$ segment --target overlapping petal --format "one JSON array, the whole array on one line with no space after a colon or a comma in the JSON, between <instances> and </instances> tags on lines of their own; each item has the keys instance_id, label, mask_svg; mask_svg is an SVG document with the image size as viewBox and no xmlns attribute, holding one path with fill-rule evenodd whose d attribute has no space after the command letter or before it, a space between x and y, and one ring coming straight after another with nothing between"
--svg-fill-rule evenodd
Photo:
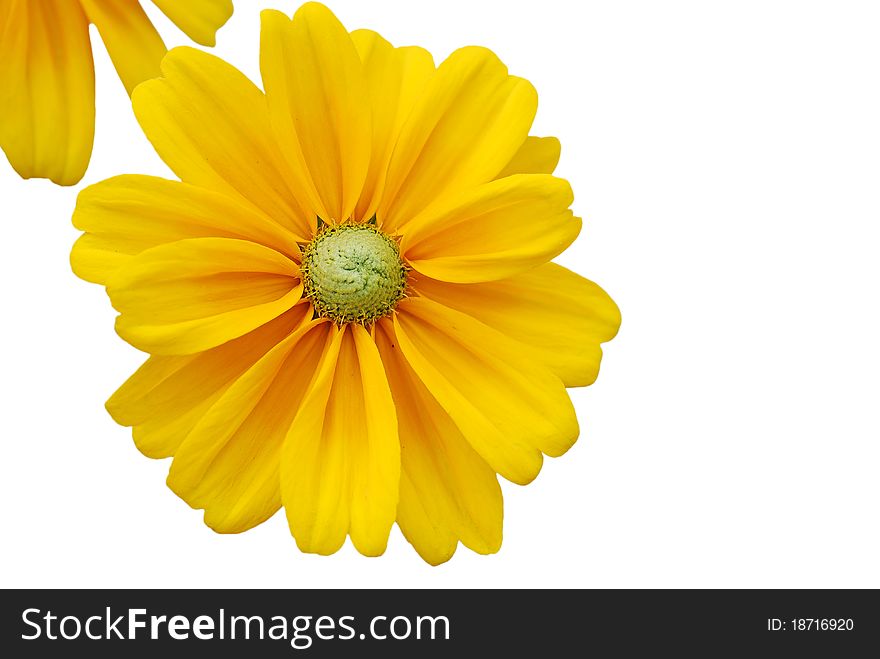
<instances>
[{"instance_id":1,"label":"overlapping petal","mask_svg":"<svg viewBox=\"0 0 880 659\"><path fill-rule=\"evenodd\" d=\"M118 73L129 95L140 82L160 76L160 62L167 51L164 42L137 0L116 0L112 2L105 0L79 0L89 19L97 28Z\"/></svg>"},{"instance_id":2,"label":"overlapping petal","mask_svg":"<svg viewBox=\"0 0 880 659\"><path fill-rule=\"evenodd\" d=\"M537 108L537 93L528 81L508 75L507 69L490 50L476 47L466 47L455 52L440 65L413 109L394 148L378 218L389 232L399 232L431 202L451 192L458 192L492 180L508 163L526 139Z\"/></svg>"},{"instance_id":3,"label":"overlapping petal","mask_svg":"<svg viewBox=\"0 0 880 659\"><path fill-rule=\"evenodd\" d=\"M209 349L243 335L282 314L300 301L302 289L297 264L275 250L247 241L224 238L192 238L154 247L134 257L111 277L106 289L114 306L120 313L115 326L119 335L137 348L155 354L189 354Z\"/></svg>"},{"instance_id":4,"label":"overlapping petal","mask_svg":"<svg viewBox=\"0 0 880 659\"><path fill-rule=\"evenodd\" d=\"M153 0L154 4L194 41L205 46L215 46L215 35L218 29L224 25L233 13L233 7L232 0L187 0L183 2L179 0Z\"/></svg>"},{"instance_id":5,"label":"overlapping petal","mask_svg":"<svg viewBox=\"0 0 880 659\"><path fill-rule=\"evenodd\" d=\"M363 555L374 556L383 554L396 513L400 475L400 455L395 408L378 351L372 338L361 325L351 324L331 330L318 371L293 423L283 448L281 471L282 498L291 531L302 551L329 555L340 549L348 533L354 545Z\"/></svg>"},{"instance_id":6,"label":"overlapping petal","mask_svg":"<svg viewBox=\"0 0 880 659\"><path fill-rule=\"evenodd\" d=\"M568 247L580 232L581 222L569 209L573 198L569 184L562 179L543 174L523 174L500 179L456 195L450 195L431 205L409 223L401 241L401 249L410 265L419 272L433 278L458 283L489 281L509 277L547 262Z\"/></svg>"},{"instance_id":7,"label":"overlapping petal","mask_svg":"<svg viewBox=\"0 0 880 659\"><path fill-rule=\"evenodd\" d=\"M369 170L355 213L355 220L366 221L374 216L385 188L388 166L399 135L415 104L435 70L433 58L426 50L416 47L394 47L377 33L369 30L358 30L350 34L362 61L368 88L373 120L371 157Z\"/></svg>"},{"instance_id":8,"label":"overlapping petal","mask_svg":"<svg viewBox=\"0 0 880 659\"><path fill-rule=\"evenodd\" d=\"M13 168L24 178L47 178L60 185L73 185L83 177L91 155L95 119L94 74L87 19L79 3L69 0L6 0L0 3L0 144Z\"/></svg>"},{"instance_id":9,"label":"overlapping petal","mask_svg":"<svg viewBox=\"0 0 880 659\"><path fill-rule=\"evenodd\" d=\"M74 226L86 233L77 240L70 255L74 273L89 281L105 284L114 273L134 256L152 247L188 238L219 237L244 239L270 247L295 260L300 259L296 235L242 199L185 183L147 176L125 175L108 179L83 190L79 195L73 218Z\"/></svg>"},{"instance_id":10,"label":"overlapping petal","mask_svg":"<svg viewBox=\"0 0 880 659\"><path fill-rule=\"evenodd\" d=\"M291 20L278 11L264 11L262 17L261 69L272 121L294 171L303 174L300 184L316 213L327 222L339 222L352 218L366 178L371 159L372 123L367 85L362 63L349 34L328 8L311 1L303 5Z\"/></svg>"},{"instance_id":11,"label":"overlapping petal","mask_svg":"<svg viewBox=\"0 0 880 659\"><path fill-rule=\"evenodd\" d=\"M251 367L223 393L193 428L177 451L168 478L168 485L193 507L205 509L205 522L218 532L235 533L249 529L271 517L281 506L280 474L281 453L284 440L318 364L329 327L325 321L313 321L306 324L283 340Z\"/></svg>"},{"instance_id":12,"label":"overlapping petal","mask_svg":"<svg viewBox=\"0 0 880 659\"><path fill-rule=\"evenodd\" d=\"M559 265L550 263L513 278L477 284L453 284L420 277L415 286L417 291L435 301L469 315L506 335L525 343L529 354L539 359L561 379L567 387L586 386L593 383L598 375L602 352L600 344L613 339L620 325L620 311L612 299L596 284Z\"/></svg>"},{"instance_id":13,"label":"overlapping petal","mask_svg":"<svg viewBox=\"0 0 880 659\"><path fill-rule=\"evenodd\" d=\"M280 151L270 127L265 95L239 71L219 58L191 48L182 47L171 50L162 63L163 78L148 81L139 86L133 95L134 111L144 131L163 160L184 182L244 198L304 239L314 230L314 216L299 203L305 196L294 186L297 178L290 169Z\"/></svg>"},{"instance_id":14,"label":"overlapping petal","mask_svg":"<svg viewBox=\"0 0 880 659\"><path fill-rule=\"evenodd\" d=\"M132 427L134 440L138 448L148 457L162 458L174 455L180 444L194 426L238 377L246 371L265 354L312 316L308 305L298 305L286 313L245 335L214 348L197 354L176 356L152 355L117 391L107 402L107 409L117 423Z\"/></svg>"},{"instance_id":15,"label":"overlapping petal","mask_svg":"<svg viewBox=\"0 0 880 659\"><path fill-rule=\"evenodd\" d=\"M464 314L447 308L424 297L404 299L394 317L394 330L403 355L429 391L454 421L468 441L494 470L513 482L524 484L534 479L540 471L543 453L555 457L564 453L578 437L578 426L573 408L561 381L541 363L524 353L524 346Z\"/></svg>"},{"instance_id":16,"label":"overlapping petal","mask_svg":"<svg viewBox=\"0 0 880 659\"><path fill-rule=\"evenodd\" d=\"M495 473L468 443L449 415L429 392L404 357L394 333L392 322L386 319L378 324L375 336L388 378L397 411L401 451L400 501L398 505L397 521L404 535L426 561L435 565L450 559L459 541L480 554L495 553L501 545L503 506L501 492Z\"/></svg>"},{"instance_id":17,"label":"overlapping petal","mask_svg":"<svg viewBox=\"0 0 880 659\"><path fill-rule=\"evenodd\" d=\"M529 136L510 161L496 178L502 178L518 174L552 174L555 170L561 156L561 145L558 139L554 137L541 137Z\"/></svg>"}]
</instances>

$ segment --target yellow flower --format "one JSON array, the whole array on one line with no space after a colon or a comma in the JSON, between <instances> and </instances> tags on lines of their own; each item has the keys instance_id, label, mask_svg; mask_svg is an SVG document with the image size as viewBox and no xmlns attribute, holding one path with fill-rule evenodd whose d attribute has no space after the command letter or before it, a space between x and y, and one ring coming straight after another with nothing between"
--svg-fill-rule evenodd
<instances>
[{"instance_id":1,"label":"yellow flower","mask_svg":"<svg viewBox=\"0 0 880 659\"><path fill-rule=\"evenodd\" d=\"M0 0L0 146L14 169L24 178L47 178L61 185L74 185L84 176L91 155L95 120L95 82L88 24L95 24L129 94L141 81L160 75L160 63L166 52L165 45L137 0ZM153 0L154 4L195 41L213 47L216 32L233 13L232 0Z\"/></svg>"},{"instance_id":2,"label":"yellow flower","mask_svg":"<svg viewBox=\"0 0 880 659\"><path fill-rule=\"evenodd\" d=\"M549 261L573 242L582 224L571 212L570 184L551 175L560 154L557 139L527 137L537 108L536 91L484 48L463 47L436 68L428 52L416 47L395 48L372 31L347 32L327 7L309 2L291 18L271 10L262 14L261 64L265 94L228 63L198 50L175 49L163 60L163 78L141 84L133 96L135 114L155 148L181 181L126 175L97 184L80 194L73 224L85 233L74 246L71 265L81 278L106 285L123 339L152 355L107 403L114 420L132 428L137 447L150 458L174 457L167 483L217 531L235 534L265 521L282 506L301 551L331 555L350 537L357 550L368 556L383 554L394 521L425 560L436 565L450 558L459 542L480 553L496 552L501 544L502 498L496 474L521 485L536 478L544 455L560 456L575 442L579 427L565 387L589 385L597 378L602 343L614 337L620 322L618 308L598 286Z\"/></svg>"}]
</instances>

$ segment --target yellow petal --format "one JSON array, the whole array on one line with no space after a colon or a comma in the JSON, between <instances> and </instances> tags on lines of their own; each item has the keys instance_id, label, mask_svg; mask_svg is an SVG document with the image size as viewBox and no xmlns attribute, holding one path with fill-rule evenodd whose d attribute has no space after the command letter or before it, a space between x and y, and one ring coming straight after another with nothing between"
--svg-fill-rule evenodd
<instances>
[{"instance_id":1,"label":"yellow petal","mask_svg":"<svg viewBox=\"0 0 880 659\"><path fill-rule=\"evenodd\" d=\"M401 250L409 264L421 273L433 278L453 282L479 282L505 278L545 263L567 248L580 232L581 220L574 217L569 207L573 199L570 186L566 181L544 174L512 176L483 185L462 194L451 196L432 205L411 221L402 239Z\"/></svg>"},{"instance_id":2,"label":"yellow petal","mask_svg":"<svg viewBox=\"0 0 880 659\"><path fill-rule=\"evenodd\" d=\"M13 168L24 178L47 178L60 185L73 185L81 179L88 165L92 149L95 116L94 75L87 19L79 3L68 0L4 0L0 5L0 144Z\"/></svg>"},{"instance_id":3,"label":"yellow petal","mask_svg":"<svg viewBox=\"0 0 880 659\"><path fill-rule=\"evenodd\" d=\"M112 2L105 0L80 0L90 21L96 26L118 73L129 95L140 82L160 76L160 63L166 52L165 45L157 31L137 0L116 0Z\"/></svg>"},{"instance_id":4,"label":"yellow petal","mask_svg":"<svg viewBox=\"0 0 880 659\"><path fill-rule=\"evenodd\" d=\"M265 97L259 89L235 68L216 57L191 48L174 48L162 62L163 78L145 82L136 89L132 98L135 113L144 131L160 156L184 182L238 196L259 207L265 214L288 227L298 235L310 235L315 227L313 214L303 209L296 200L302 197L292 185L294 177L280 152L270 127Z\"/></svg>"},{"instance_id":5,"label":"yellow petal","mask_svg":"<svg viewBox=\"0 0 880 659\"><path fill-rule=\"evenodd\" d=\"M298 265L280 253L255 243L225 238L194 238L154 247L133 258L110 279L106 287L112 303L120 313L115 326L119 335L138 349L155 354L189 354L206 350L243 335L287 311L302 298Z\"/></svg>"},{"instance_id":6,"label":"yellow petal","mask_svg":"<svg viewBox=\"0 0 880 659\"><path fill-rule=\"evenodd\" d=\"M287 156L297 171L305 167L316 192L317 213L327 222L337 222L351 218L362 189L370 162L371 140L371 116L368 92L362 64L349 34L328 8L310 1L296 12L292 21L278 11L264 11L262 17L261 69L272 121Z\"/></svg>"},{"instance_id":7,"label":"yellow petal","mask_svg":"<svg viewBox=\"0 0 880 659\"><path fill-rule=\"evenodd\" d=\"M480 554L495 553L500 547L502 536L502 495L495 473L467 442L450 417L429 392L402 355L390 321L384 320L378 324L376 339L388 377L398 416L402 467L397 521L404 535L426 562L436 565L451 558L459 541Z\"/></svg>"},{"instance_id":8,"label":"yellow petal","mask_svg":"<svg viewBox=\"0 0 880 659\"><path fill-rule=\"evenodd\" d=\"M232 0L187 0L183 2L179 0L153 0L154 4L170 19L194 41L205 46L215 46L215 32L226 23L233 13L233 5Z\"/></svg>"},{"instance_id":9,"label":"yellow petal","mask_svg":"<svg viewBox=\"0 0 880 659\"><path fill-rule=\"evenodd\" d=\"M161 458L172 456L188 433L211 406L229 387L235 380L273 347L311 317L309 305L298 305L278 318L239 338L202 353L180 356L152 356L117 391L106 403L107 410L118 424L133 427L133 437L138 448L148 457Z\"/></svg>"},{"instance_id":10,"label":"yellow petal","mask_svg":"<svg viewBox=\"0 0 880 659\"><path fill-rule=\"evenodd\" d=\"M556 457L564 453L577 439L578 427L573 408L561 381L541 364L524 353L523 346L464 314L447 308L426 298L406 298L398 307L394 320L394 329L403 355L429 391L454 421L472 446L496 472L516 483L525 484L534 479L540 470L543 453Z\"/></svg>"},{"instance_id":11,"label":"yellow petal","mask_svg":"<svg viewBox=\"0 0 880 659\"><path fill-rule=\"evenodd\" d=\"M284 445L281 469L282 497L291 531L300 549L309 553L332 554L341 547L348 532L357 551L370 556L383 554L396 512L400 474L400 453L394 404L375 343L362 326L351 324L331 333L317 373L295 419Z\"/></svg>"},{"instance_id":12,"label":"yellow petal","mask_svg":"<svg viewBox=\"0 0 880 659\"><path fill-rule=\"evenodd\" d=\"M549 263L517 276L499 281L475 284L452 284L425 278L418 278L415 288L421 294L448 307L460 311L525 344L529 354L539 359L561 379L567 387L584 386L594 383L598 374L602 353L600 344L613 339L620 325L620 313L618 307L598 285L556 264Z\"/></svg>"},{"instance_id":13,"label":"yellow petal","mask_svg":"<svg viewBox=\"0 0 880 659\"><path fill-rule=\"evenodd\" d=\"M258 525L273 515L281 505L279 468L283 443L313 374L317 368L329 325L321 320L307 324L280 343L251 367L217 400L195 426L177 451L168 478L168 486L194 508L205 509L205 523L217 532L238 533Z\"/></svg>"},{"instance_id":14,"label":"yellow petal","mask_svg":"<svg viewBox=\"0 0 880 659\"><path fill-rule=\"evenodd\" d=\"M558 139L554 137L539 137L529 136L511 160L496 178L502 178L517 174L531 174L535 173L552 174L555 170L560 158L561 150L561 145Z\"/></svg>"},{"instance_id":15,"label":"yellow petal","mask_svg":"<svg viewBox=\"0 0 880 659\"><path fill-rule=\"evenodd\" d=\"M402 131L390 163L386 187L377 217L390 232L399 230L429 203L445 194L491 181L511 159L526 139L537 108L537 94L529 82L508 75L507 69L490 50L468 46L457 51L441 64L418 101Z\"/></svg>"},{"instance_id":16,"label":"yellow petal","mask_svg":"<svg viewBox=\"0 0 880 659\"><path fill-rule=\"evenodd\" d=\"M79 238L72 250L71 261L74 272L83 279L103 284L133 256L155 246L188 238L221 237L245 239L270 247L295 260L300 259L297 241L306 239L294 234L239 198L183 183L149 176L123 175L103 181L85 189L79 194L72 224L87 234Z\"/></svg>"},{"instance_id":17,"label":"yellow petal","mask_svg":"<svg viewBox=\"0 0 880 659\"><path fill-rule=\"evenodd\" d=\"M357 30L350 34L363 63L368 86L373 118L372 156L366 182L355 212L355 219L365 221L373 217L380 202L394 145L407 118L435 69L432 55L419 47L405 47L395 48L378 34L369 30Z\"/></svg>"}]
</instances>

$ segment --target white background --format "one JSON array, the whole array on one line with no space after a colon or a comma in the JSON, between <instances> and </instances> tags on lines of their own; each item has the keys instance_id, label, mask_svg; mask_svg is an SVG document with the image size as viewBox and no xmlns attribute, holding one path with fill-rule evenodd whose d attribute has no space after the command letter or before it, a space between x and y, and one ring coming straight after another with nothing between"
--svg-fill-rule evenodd
<instances>
[{"instance_id":1,"label":"white background","mask_svg":"<svg viewBox=\"0 0 880 659\"><path fill-rule=\"evenodd\" d=\"M880 388L880 323L878 319L880 207L880 16L875 2L652 2L332 0L331 7L349 28L372 27L397 44L424 44L440 60L460 44L486 45L539 89L541 104L534 133L558 135L565 145L558 173L572 181L586 229L560 262L601 283L622 306L623 328L607 350L598 384L573 393L583 429L582 439L564 458L548 461L537 481L525 489L505 483L505 542L499 555L483 558L461 548L451 562L436 569L423 564L395 527L385 557L364 559L349 545L330 559L299 554L281 515L243 536L217 536L163 484L169 463L145 459L103 410L103 402L143 359L113 334L113 313L102 289L74 278L67 257L77 234L68 222L78 190L19 180L4 160L0 164L3 389L0 578L3 586L236 587L880 587L878 396ZM97 38L98 124L96 147L86 184L120 173L169 174L133 121L125 92ZM292 13L298 3L280 0L236 0L236 15L220 33L217 53L258 80L258 9L272 6ZM151 5L148 9L170 46L187 40Z\"/></svg>"}]
</instances>

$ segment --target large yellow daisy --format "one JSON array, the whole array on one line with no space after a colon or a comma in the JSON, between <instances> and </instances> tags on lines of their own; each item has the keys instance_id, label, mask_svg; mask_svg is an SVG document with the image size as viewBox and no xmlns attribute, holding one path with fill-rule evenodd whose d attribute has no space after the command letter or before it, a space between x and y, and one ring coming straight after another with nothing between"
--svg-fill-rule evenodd
<instances>
[{"instance_id":1,"label":"large yellow daisy","mask_svg":"<svg viewBox=\"0 0 880 659\"><path fill-rule=\"evenodd\" d=\"M395 48L371 30L347 31L326 7L309 2L292 19L274 10L262 14L261 64L265 94L228 63L192 48L174 49L162 63L163 78L139 85L133 97L136 116L158 152L181 181L126 175L94 185L80 195L73 223L85 233L73 247L72 266L80 277L104 285L116 310L119 336L152 356L107 402L117 422L132 427L137 448L154 459L173 456L168 483L190 506L205 510L205 523L220 533L245 532L283 508L300 550L331 555L349 537L359 552L372 556L383 553L394 521L426 562L448 561L459 542L480 553L496 552L502 538L502 497L496 474L521 485L536 478L544 455L560 456L576 441L579 426L565 387L591 385L598 373L602 342L613 338L621 321L617 307L599 286L549 261L575 240L582 222L572 214L570 184L552 175L559 155L558 140L528 136L538 103L534 87L509 73L493 52L473 46L458 50L436 68L428 51L413 47Z\"/></svg>"},{"instance_id":2,"label":"large yellow daisy","mask_svg":"<svg viewBox=\"0 0 880 659\"><path fill-rule=\"evenodd\" d=\"M24 178L47 178L61 185L74 185L84 176L91 155L95 121L95 82L88 24L95 24L114 64L129 93L142 81L160 75L160 63L166 52L164 43L137 0L0 0L0 146L14 169ZM215 32L233 14L232 0L153 0L154 4L198 44L214 46Z\"/></svg>"}]
</instances>

